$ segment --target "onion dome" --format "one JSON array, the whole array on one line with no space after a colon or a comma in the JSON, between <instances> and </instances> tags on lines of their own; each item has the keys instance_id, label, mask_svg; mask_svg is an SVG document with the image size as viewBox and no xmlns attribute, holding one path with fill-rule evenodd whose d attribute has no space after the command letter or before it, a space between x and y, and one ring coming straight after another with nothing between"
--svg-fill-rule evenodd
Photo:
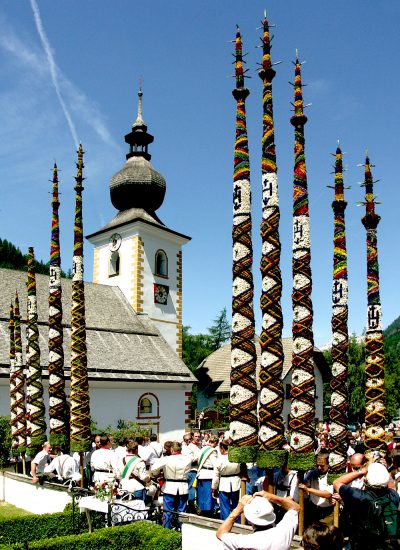
<instances>
[{"instance_id":1,"label":"onion dome","mask_svg":"<svg viewBox=\"0 0 400 550\"><path fill-rule=\"evenodd\" d=\"M138 97L138 112L136 120L132 126L132 131L125 136L125 142L129 144L129 152L126 156L127 161L124 167L111 178L110 185L111 202L120 212L132 208L140 208L151 213L155 212L163 203L166 189L166 183L164 177L154 169L150 161L151 156L148 152L148 146L155 138L147 132L147 127L142 116L142 100L143 92L139 88Z\"/></svg>"}]
</instances>

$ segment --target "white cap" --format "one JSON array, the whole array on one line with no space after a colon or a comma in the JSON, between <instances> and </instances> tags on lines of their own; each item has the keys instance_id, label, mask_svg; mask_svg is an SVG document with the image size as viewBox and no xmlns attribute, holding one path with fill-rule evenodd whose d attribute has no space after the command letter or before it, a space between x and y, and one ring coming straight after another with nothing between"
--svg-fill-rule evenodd
<instances>
[{"instance_id":1,"label":"white cap","mask_svg":"<svg viewBox=\"0 0 400 550\"><path fill-rule=\"evenodd\" d=\"M244 514L247 520L252 524L258 526L267 526L274 523L276 518L273 508L272 504L264 497L256 496L250 503L244 506Z\"/></svg>"},{"instance_id":2,"label":"white cap","mask_svg":"<svg viewBox=\"0 0 400 550\"><path fill-rule=\"evenodd\" d=\"M374 487L387 487L390 479L390 475L388 471L384 465L379 463L373 463L369 465L367 474L366 475L366 480L369 486Z\"/></svg>"}]
</instances>

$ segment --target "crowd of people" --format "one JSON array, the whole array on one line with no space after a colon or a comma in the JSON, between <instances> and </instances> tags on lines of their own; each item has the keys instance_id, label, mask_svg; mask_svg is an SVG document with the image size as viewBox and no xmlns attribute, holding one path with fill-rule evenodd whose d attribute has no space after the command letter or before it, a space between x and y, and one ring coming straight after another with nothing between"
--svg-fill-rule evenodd
<instances>
[{"instance_id":1,"label":"crowd of people","mask_svg":"<svg viewBox=\"0 0 400 550\"><path fill-rule=\"evenodd\" d=\"M367 461L365 454L363 427L348 434L348 471L331 483L328 476L329 462L329 424L320 425L315 445L316 468L300 475L285 464L274 472L271 493L271 477L255 464L238 464L230 462L228 456L231 440L228 432L215 434L197 431L184 433L182 441L166 441L161 445L154 434L149 437L133 436L116 442L107 434L95 436L92 450L85 455L85 483L88 488L95 488L108 483L116 486L130 498L139 499L149 506L153 502L163 503L163 526L170 528L177 526L177 512L189 512L224 521L216 533L226 549L241 548L288 548L298 526L299 490L305 494L303 547L311 549L324 548L335 549L343 548L344 541L352 549L392 548L397 540L397 518L400 499L397 484L400 478L400 464L392 431L387 430L387 452L373 453ZM41 475L49 475L60 482L80 480L79 454L69 455L51 447L47 441L31 463L32 483L37 483ZM239 521L242 513L254 528L253 534L239 536L231 532L233 525ZM334 527L334 505L341 509L339 527ZM240 490L245 483L246 495L240 499Z\"/></svg>"}]
</instances>

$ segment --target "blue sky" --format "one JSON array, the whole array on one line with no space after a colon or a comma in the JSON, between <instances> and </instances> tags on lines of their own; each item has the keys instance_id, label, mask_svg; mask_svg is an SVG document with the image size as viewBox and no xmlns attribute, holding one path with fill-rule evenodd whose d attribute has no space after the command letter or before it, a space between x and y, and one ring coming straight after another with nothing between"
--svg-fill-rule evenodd
<instances>
[{"instance_id":1,"label":"blue sky","mask_svg":"<svg viewBox=\"0 0 400 550\"><path fill-rule=\"evenodd\" d=\"M230 92L234 86L232 56L236 22L240 25L250 75L247 107L253 198L255 309L259 331L261 179L261 82L255 71L261 56L258 28L265 8L274 28L273 61L281 61L273 86L281 217L284 335L291 334L291 258L293 129L290 125L294 50L307 62L303 67L304 100L312 105L307 112L309 121L305 129L311 224L315 342L320 345L330 342L333 216L331 208L333 151L339 138L345 155L348 208L346 212L349 265L349 330L362 333L366 316L366 258L365 231L361 223L363 191L357 184L364 178L360 166L368 147L375 179L381 180L374 188L381 204L376 209L382 217L378 232L382 306L385 326L400 314L398 186L399 174L399 85L398 48L400 9L399 0L275 1L199 0L103 1L3 0L0 7L0 170L1 190L0 237L9 239L24 251L32 244L39 259L48 260L50 233L50 182L52 165L55 159L60 168L62 256L64 270L72 264L75 155L74 132L85 148L84 233L94 232L114 216L108 189L110 177L123 166L126 150L123 138L136 116L138 79L143 76L144 118L156 139L151 148L153 166L167 178L167 198L157 214L169 227L193 237L184 250L184 323L191 326L194 333L206 330L220 310L231 303L231 259L232 187L235 102ZM86 280L92 277L92 249L86 244Z\"/></svg>"}]
</instances>

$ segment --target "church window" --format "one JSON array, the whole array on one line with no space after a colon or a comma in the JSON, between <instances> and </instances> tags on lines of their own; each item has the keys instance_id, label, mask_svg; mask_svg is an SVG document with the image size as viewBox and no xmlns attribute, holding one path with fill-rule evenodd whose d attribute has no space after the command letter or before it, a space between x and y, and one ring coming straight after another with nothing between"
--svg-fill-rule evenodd
<instances>
[{"instance_id":1,"label":"church window","mask_svg":"<svg viewBox=\"0 0 400 550\"><path fill-rule=\"evenodd\" d=\"M164 250L159 249L156 253L155 258L155 274L159 276L166 277L168 276L168 259L166 254Z\"/></svg>"},{"instance_id":2,"label":"church window","mask_svg":"<svg viewBox=\"0 0 400 550\"><path fill-rule=\"evenodd\" d=\"M119 254L116 250L115 252L111 252L110 256L109 265L109 277L115 276L119 275L120 269L120 258Z\"/></svg>"},{"instance_id":3,"label":"church window","mask_svg":"<svg viewBox=\"0 0 400 550\"><path fill-rule=\"evenodd\" d=\"M159 417L159 403L158 399L155 394L149 393L145 393L139 398L138 403L138 411L137 418L151 418L149 417L155 418Z\"/></svg>"},{"instance_id":4,"label":"church window","mask_svg":"<svg viewBox=\"0 0 400 550\"><path fill-rule=\"evenodd\" d=\"M152 404L149 398L143 397L140 403L140 413L143 414L151 414L152 412Z\"/></svg>"}]
</instances>

